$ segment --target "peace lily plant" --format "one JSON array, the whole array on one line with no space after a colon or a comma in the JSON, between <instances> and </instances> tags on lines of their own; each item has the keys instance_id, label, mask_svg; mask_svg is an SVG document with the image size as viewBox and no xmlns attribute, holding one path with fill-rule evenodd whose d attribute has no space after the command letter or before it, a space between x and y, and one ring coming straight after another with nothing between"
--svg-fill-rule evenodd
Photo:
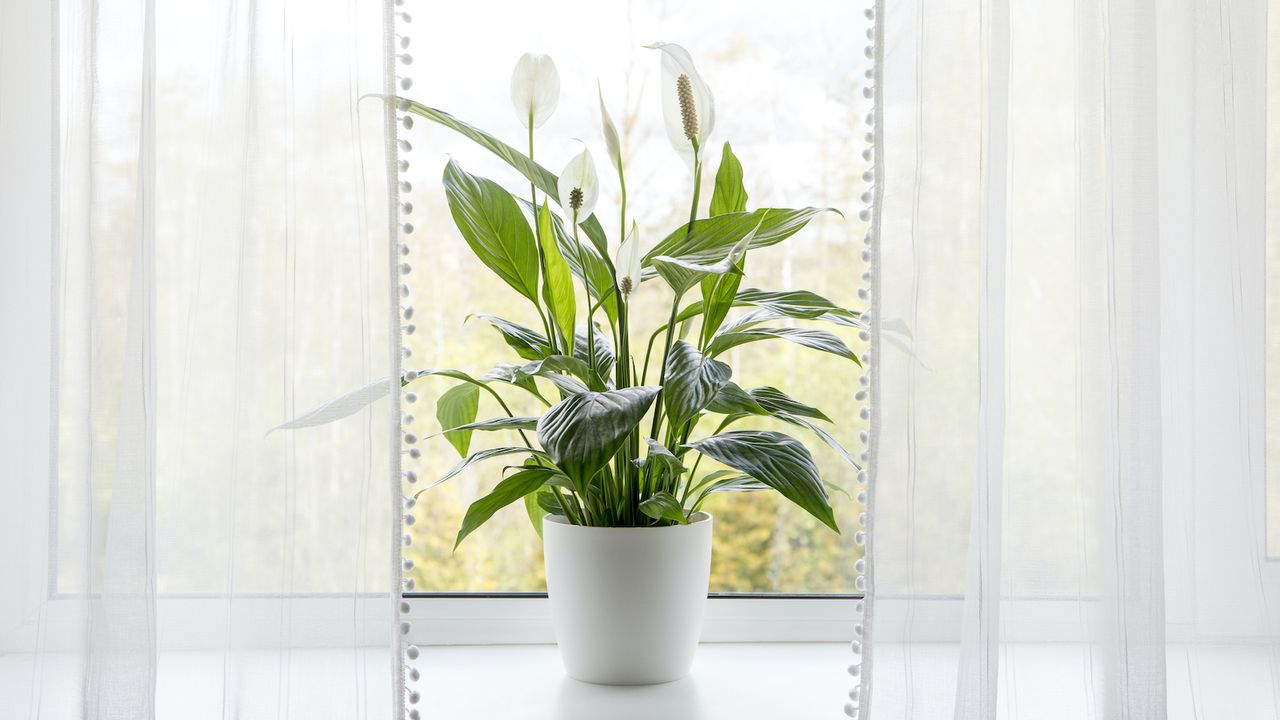
<instances>
[{"instance_id":1,"label":"peace lily plant","mask_svg":"<svg viewBox=\"0 0 1280 720\"><path fill-rule=\"evenodd\" d=\"M839 533L826 486L806 444L780 431L733 429L744 418L771 418L811 434L854 464L848 452L820 425L830 417L774 387L744 387L734 382L726 351L745 345L781 339L858 363L858 358L835 333L795 323L809 321L863 329L859 314L805 290L780 291L741 287L750 250L780 244L828 208L748 208L742 166L725 142L706 216L699 216L704 153L715 123L715 99L684 47L657 42L661 60L661 94L667 135L692 172L688 220L646 250L627 201L626 168L618 132L597 88L605 146L620 189L616 253L595 211L601 187L594 162L584 144L557 176L535 162L535 134L559 103L560 78L550 57L523 55L512 74L510 100L527 133L525 153L447 113L409 99L396 98L400 108L456 131L501 158L530 182L528 198L518 197L492 180L469 173L451 159L442 172L451 218L476 257L530 304L540 327L533 328L491 314L473 314L496 329L514 354L478 376L459 369L405 370L402 387L436 376L459 381L436 402L443 435L462 459L412 498L486 460L505 459L504 476L488 494L469 505L454 547L504 507L522 500L536 529L544 536L547 579L558 643L571 676L594 682L635 684L675 679L687 672L697 642L711 558L711 517L701 509L718 492L775 491ZM632 305L644 282L663 282L669 291L665 322L641 345L633 345L632 319L646 310ZM388 389L385 382L335 401L284 427L314 425L353 411ZM498 387L528 394L546 408L539 417L514 415ZM517 443L470 452L473 433L508 431ZM490 395L506 415L479 420L479 394Z\"/></svg>"},{"instance_id":2,"label":"peace lily plant","mask_svg":"<svg viewBox=\"0 0 1280 720\"><path fill-rule=\"evenodd\" d=\"M469 508L455 539L458 544L503 507L523 498L538 529L543 511L577 525L607 527L664 526L687 523L715 493L774 490L838 532L825 483L805 443L780 431L731 429L736 422L753 416L774 418L813 434L853 464L852 458L817 422L830 420L823 412L771 387L744 388L732 381L732 368L721 359L730 348L770 340L787 340L858 363L856 355L833 332L774 323L790 320L811 320L861 328L859 314L808 291L775 291L741 288L748 251L785 241L825 208L748 210L740 163L725 142L707 217L699 217L699 192L705 145L715 123L714 98L687 51L676 44L648 45L661 53L663 115L671 144L693 169L689 219L646 252L627 204L625 167L618 133L600 94L600 110L605 144L621 190L617 252L610 253L606 233L594 212L601 188L593 159L584 145L557 177L535 162L535 130L546 122L559 102L560 79L553 61L545 55L523 55L512 74L511 97L517 116L528 131L526 154L445 112L402 97L401 108L455 130L500 157L529 180L529 199L518 198L494 181L471 174L450 159L442 178L453 221L477 258L530 303L542 326L535 329L490 314L475 314L498 331L520 361L504 361L478 376L454 368L406 371L404 385L437 375L461 381L436 404L443 434L463 459L418 494L485 460L508 458L507 476ZM632 299L641 282L662 281L671 289L667 321L652 335L645 353L634 353L631 334ZM513 415L477 420L479 392L490 394L506 410L498 385L529 393L548 408L539 418ZM519 443L469 453L472 432L516 431ZM734 307L752 308L744 316L728 319ZM706 470L704 459L714 460L724 467Z\"/></svg>"},{"instance_id":3,"label":"peace lily plant","mask_svg":"<svg viewBox=\"0 0 1280 720\"><path fill-rule=\"evenodd\" d=\"M832 422L823 412L772 387L744 388L732 381L732 368L720 359L731 348L768 340L784 340L862 364L844 342L831 331L772 322L813 321L866 330L859 313L806 290L774 291L740 287L749 250L782 243L828 207L748 209L742 169L728 142L724 143L707 217L698 217L703 151L715 124L715 99L686 50L677 44L657 43L645 47L661 51L663 117L670 142L693 171L689 219L645 253L635 221L629 217L624 160L618 132L599 91L599 107L605 144L620 187L619 248L610 254L605 230L594 214L600 180L585 144L557 176L534 161L535 130L548 120L559 103L560 79L554 62L546 55L524 54L512 74L510 96L518 119L527 129L527 154L445 112L406 98L396 98L399 108L450 128L500 157L529 181L529 199L518 198L490 179L470 174L450 159L442 178L453 221L476 257L531 304L540 321L541 331L490 314L474 313L498 331L521 362L503 361L479 377L457 369L407 370L400 379L402 388L432 375L461 381L438 399L437 412L443 435L463 459L412 498L484 461L501 457L521 459L491 493L469 506L454 547L501 508L523 498L540 533L542 511L559 515L574 525L601 527L660 527L687 523L715 493L775 490L838 533L825 482L804 443L779 431L729 429L749 416L771 418L810 432L857 469L854 459L818 422ZM660 279L671 290L668 319L649 338L643 355L632 353L630 322L632 298L641 283ZM276 429L296 429L334 421L381 397L385 381L339 398ZM506 385L528 393L548 409L539 417L515 416L494 385ZM516 431L521 443L468 453L473 432ZM495 399L506 416L477 420L481 391ZM725 467L698 472L707 457ZM730 320L730 310L743 306L752 310ZM554 387L554 403L539 380Z\"/></svg>"}]
</instances>

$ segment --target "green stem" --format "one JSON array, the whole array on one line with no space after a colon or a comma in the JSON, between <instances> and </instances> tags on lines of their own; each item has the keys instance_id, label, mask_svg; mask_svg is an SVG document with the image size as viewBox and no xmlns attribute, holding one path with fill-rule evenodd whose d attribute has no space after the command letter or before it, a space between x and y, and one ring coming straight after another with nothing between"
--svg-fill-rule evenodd
<instances>
[{"instance_id":1,"label":"green stem","mask_svg":"<svg viewBox=\"0 0 1280 720\"><path fill-rule=\"evenodd\" d=\"M674 332L681 296L677 294L674 298L665 336L664 349L661 358L661 365L659 385L664 385L666 376L666 360L673 344ZM689 221L687 227L687 236L692 233L693 224L697 217L701 180L701 165L698 145L695 139L693 143L694 175L693 190ZM660 389L655 402L655 414L650 436L657 438L661 424L661 414L663 399L663 393ZM648 358L646 356L646 375Z\"/></svg>"},{"instance_id":2,"label":"green stem","mask_svg":"<svg viewBox=\"0 0 1280 720\"><path fill-rule=\"evenodd\" d=\"M665 383L667 369L666 360L673 344L674 332L680 299L679 294L673 298L671 311L665 336L664 347L661 357L661 365L659 379L660 388L654 403L654 417L650 437L657 438L661 427L662 407L664 397L662 387Z\"/></svg>"},{"instance_id":3,"label":"green stem","mask_svg":"<svg viewBox=\"0 0 1280 720\"><path fill-rule=\"evenodd\" d=\"M596 373L594 334L594 325L591 314L590 302L588 302L589 315L587 319L588 359L588 363L592 373ZM582 250L578 234L578 212L575 208L572 215L573 229L573 236L575 244L575 252L580 267L587 268L582 259ZM572 354L571 349L568 354Z\"/></svg>"},{"instance_id":4,"label":"green stem","mask_svg":"<svg viewBox=\"0 0 1280 720\"><path fill-rule=\"evenodd\" d=\"M540 209L537 200L536 186L531 179L530 187L534 218L533 226L535 237L535 245L541 277L545 280L547 271L546 270L545 257L542 251L539 218ZM544 314L540 303L535 301L547 338L553 352L559 352L556 332L549 318ZM529 159L532 163L534 157L534 137L533 114L530 110L528 126Z\"/></svg>"}]
</instances>

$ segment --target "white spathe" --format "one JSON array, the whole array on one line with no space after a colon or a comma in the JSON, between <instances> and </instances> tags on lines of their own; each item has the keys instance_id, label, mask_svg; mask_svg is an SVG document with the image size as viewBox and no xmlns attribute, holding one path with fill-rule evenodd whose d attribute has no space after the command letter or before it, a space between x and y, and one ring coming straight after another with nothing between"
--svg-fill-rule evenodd
<instances>
[{"instance_id":1,"label":"white spathe","mask_svg":"<svg viewBox=\"0 0 1280 720\"><path fill-rule=\"evenodd\" d=\"M550 56L544 54L526 53L520 57L513 71L510 86L511 100L516 114L523 126L536 128L542 126L554 112L558 104L560 92L560 77L554 62Z\"/></svg>"},{"instance_id":2,"label":"white spathe","mask_svg":"<svg viewBox=\"0 0 1280 720\"><path fill-rule=\"evenodd\" d=\"M559 177L557 189L560 203L567 218L572 219L575 212L571 209L570 198L573 189L579 189L582 193L582 204L577 210L577 221L580 223L592 214L599 198L599 183L591 153L584 144L581 152L568 162Z\"/></svg>"},{"instance_id":3,"label":"white spathe","mask_svg":"<svg viewBox=\"0 0 1280 720\"><path fill-rule=\"evenodd\" d=\"M571 525L561 516L547 516L544 523L545 569L554 630L567 673L579 681L612 685L640 685L673 681L688 674L698 645L707 594L712 547L712 517L700 511L689 524L657 528L606 528Z\"/></svg>"},{"instance_id":4,"label":"white spathe","mask_svg":"<svg viewBox=\"0 0 1280 720\"><path fill-rule=\"evenodd\" d=\"M698 123L696 136L700 150L707 148L707 140L713 131L715 123L715 104L712 92L695 67L692 58L686 49L677 44L658 42L645 47L661 51L661 88L664 122L668 136L673 146L681 156L692 163L693 149L691 141L685 136L677 87L678 78L683 74L689 77Z\"/></svg>"},{"instance_id":5,"label":"white spathe","mask_svg":"<svg viewBox=\"0 0 1280 720\"><path fill-rule=\"evenodd\" d=\"M598 84L598 93L601 116L602 131L605 139L610 161L618 172L622 173L622 153L621 144L618 132L604 102L602 91Z\"/></svg>"},{"instance_id":6,"label":"white spathe","mask_svg":"<svg viewBox=\"0 0 1280 720\"><path fill-rule=\"evenodd\" d=\"M642 279L642 256L639 229L634 220L632 228L618 250L616 258L616 268L618 275L619 288L624 296L628 295L638 288Z\"/></svg>"}]
</instances>

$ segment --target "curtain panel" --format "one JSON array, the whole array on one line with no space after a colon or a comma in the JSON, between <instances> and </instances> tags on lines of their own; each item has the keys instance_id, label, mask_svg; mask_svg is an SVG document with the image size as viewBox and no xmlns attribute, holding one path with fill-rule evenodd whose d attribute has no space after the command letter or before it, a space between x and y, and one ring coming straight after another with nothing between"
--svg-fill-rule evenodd
<instances>
[{"instance_id":1,"label":"curtain panel","mask_svg":"<svg viewBox=\"0 0 1280 720\"><path fill-rule=\"evenodd\" d=\"M1280 567L1266 553L1265 450L1266 363L1266 181L1269 120L1268 47L1276 44L1275 20L1262 0L1183 3L1125 0L1042 3L887 0L881 15L882 177L876 311L881 341L909 331L911 342L881 342L877 372L871 591L862 694L846 711L862 718L1275 718L1280 711Z\"/></svg>"},{"instance_id":2,"label":"curtain panel","mask_svg":"<svg viewBox=\"0 0 1280 720\"><path fill-rule=\"evenodd\" d=\"M398 410L384 402L326 426L290 431L272 429L345 391L399 372L394 115L380 97L392 89L390 2L63 0L57 3L6 3L0 11L4 65L0 125L4 132L2 377L4 473L0 494L0 716L7 718L384 718L399 710L400 683L395 621L399 549Z\"/></svg>"}]
</instances>

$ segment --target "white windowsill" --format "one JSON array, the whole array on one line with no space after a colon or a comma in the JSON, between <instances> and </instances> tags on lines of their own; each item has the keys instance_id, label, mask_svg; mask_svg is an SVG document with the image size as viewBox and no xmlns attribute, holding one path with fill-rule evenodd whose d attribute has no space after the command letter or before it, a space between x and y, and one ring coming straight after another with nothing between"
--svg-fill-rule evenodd
<instances>
[{"instance_id":1,"label":"white windowsill","mask_svg":"<svg viewBox=\"0 0 1280 720\"><path fill-rule=\"evenodd\" d=\"M670 684L634 687L609 687L578 682L566 677L555 645L511 645L427 647L415 664L423 678L416 686L431 717L452 720L479 718L509 718L523 720L776 720L780 718L839 717L854 680L845 671L852 658L846 643L703 643L690 676Z\"/></svg>"}]
</instances>

